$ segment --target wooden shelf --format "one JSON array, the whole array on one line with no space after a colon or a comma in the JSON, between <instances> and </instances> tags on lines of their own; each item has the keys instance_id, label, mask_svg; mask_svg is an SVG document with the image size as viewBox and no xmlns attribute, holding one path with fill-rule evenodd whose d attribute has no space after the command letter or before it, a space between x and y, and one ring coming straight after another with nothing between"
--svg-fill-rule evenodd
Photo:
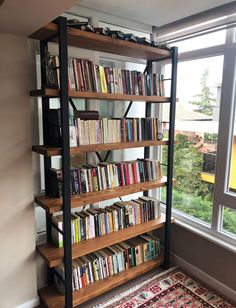
<instances>
[{"instance_id":1,"label":"wooden shelf","mask_svg":"<svg viewBox=\"0 0 236 308\"><path fill-rule=\"evenodd\" d=\"M133 267L127 270L102 280L100 280L81 289L73 292L73 308L87 301L120 285L141 275L156 268L162 264L162 256L156 260L149 261L141 264L135 267ZM59 308L64 307L64 296L60 294L57 290L55 286L49 286L39 290L39 297L42 302L46 307L50 307Z\"/></svg>"},{"instance_id":2,"label":"wooden shelf","mask_svg":"<svg viewBox=\"0 0 236 308\"><path fill-rule=\"evenodd\" d=\"M157 60L171 57L171 52L166 50L126 41L105 36L94 33L87 32L73 28L68 27L67 29L68 35L67 39L68 41L68 45L71 46L113 54L129 57L141 59L152 60ZM47 40L53 42L58 42L58 36L57 38L58 29L57 24L49 23L28 37L30 38L40 40Z\"/></svg>"},{"instance_id":3,"label":"wooden shelf","mask_svg":"<svg viewBox=\"0 0 236 308\"><path fill-rule=\"evenodd\" d=\"M167 177L163 177L159 180L151 181L138 183L121 187L116 188L112 188L96 192L83 193L79 195L71 195L71 208L73 208L97 202L111 199L126 195L157 188L165 186L167 182ZM46 195L42 196L35 197L35 202L43 208L49 213L57 212L62 210L62 198L54 198Z\"/></svg>"},{"instance_id":4,"label":"wooden shelf","mask_svg":"<svg viewBox=\"0 0 236 308\"><path fill-rule=\"evenodd\" d=\"M107 235L102 236L80 242L80 243L72 245L72 259L75 259L79 257L109 246L113 245L120 242L147 232L163 227L165 223L165 216L163 213L159 219L153 220L140 224L123 229L116 232L113 232ZM54 267L60 265L63 261L64 252L64 248L56 248L53 244L49 243L45 243L37 246L37 250L49 267ZM174 219L171 220L174 222Z\"/></svg>"},{"instance_id":5,"label":"wooden shelf","mask_svg":"<svg viewBox=\"0 0 236 308\"><path fill-rule=\"evenodd\" d=\"M72 90L69 90L68 93L69 97L76 98L86 99L90 99L118 101L139 101L157 103L166 103L170 102L170 98L168 97L156 96L138 95L118 94L106 93L88 92ZM42 97L59 97L60 93L59 89L48 88L44 88L44 89L30 91L30 96L37 97L37 96Z\"/></svg>"},{"instance_id":6,"label":"wooden shelf","mask_svg":"<svg viewBox=\"0 0 236 308\"><path fill-rule=\"evenodd\" d=\"M91 152L114 150L133 148L142 147L146 147L164 145L168 145L168 141L167 140L157 141L149 140L151 141L145 141L114 143L101 144L89 145L84 145L70 148L70 155L74 155L82 153ZM49 147L41 145L36 145L32 147L32 151L43 155L47 157L61 155L61 148L57 147Z\"/></svg>"}]
</instances>

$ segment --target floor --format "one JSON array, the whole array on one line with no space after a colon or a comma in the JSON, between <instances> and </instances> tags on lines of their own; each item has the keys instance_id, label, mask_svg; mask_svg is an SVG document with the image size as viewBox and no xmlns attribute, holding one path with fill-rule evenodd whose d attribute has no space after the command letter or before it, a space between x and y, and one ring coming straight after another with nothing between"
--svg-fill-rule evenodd
<instances>
[{"instance_id":1,"label":"floor","mask_svg":"<svg viewBox=\"0 0 236 308\"><path fill-rule=\"evenodd\" d=\"M92 307L104 302L108 299L110 299L114 297L118 294L123 292L144 281L151 277L155 274L155 275L158 273L162 273L164 270L160 268L158 268L155 272L153 271L141 276L118 287L106 293L101 296L94 299L92 299L84 304L83 304L78 307L83 308L92 308Z\"/></svg>"}]
</instances>

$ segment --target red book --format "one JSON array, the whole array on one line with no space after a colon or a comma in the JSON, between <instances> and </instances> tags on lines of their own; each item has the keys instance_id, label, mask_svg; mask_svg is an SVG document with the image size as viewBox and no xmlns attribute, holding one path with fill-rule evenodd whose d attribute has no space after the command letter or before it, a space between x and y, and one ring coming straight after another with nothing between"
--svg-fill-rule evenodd
<instances>
[{"instance_id":1,"label":"red book","mask_svg":"<svg viewBox=\"0 0 236 308\"><path fill-rule=\"evenodd\" d=\"M132 162L132 167L134 178L134 183L138 183L137 176L136 165L135 161L133 164Z\"/></svg>"},{"instance_id":2,"label":"red book","mask_svg":"<svg viewBox=\"0 0 236 308\"><path fill-rule=\"evenodd\" d=\"M122 77L123 90L123 94L127 94L126 87L125 72L126 71L122 69L121 71Z\"/></svg>"},{"instance_id":3,"label":"red book","mask_svg":"<svg viewBox=\"0 0 236 308\"><path fill-rule=\"evenodd\" d=\"M129 170L128 163L125 164L125 169L126 173L125 171L126 178L126 182L128 186L130 183L130 179Z\"/></svg>"},{"instance_id":4,"label":"red book","mask_svg":"<svg viewBox=\"0 0 236 308\"><path fill-rule=\"evenodd\" d=\"M82 76L84 87L84 91L88 91L88 88L86 80L86 76L85 73L86 75L85 60L81 59L80 62L81 62Z\"/></svg>"},{"instance_id":5,"label":"red book","mask_svg":"<svg viewBox=\"0 0 236 308\"><path fill-rule=\"evenodd\" d=\"M123 166L123 164L121 164L121 169L120 167L121 173L121 185L124 186L125 184L125 176Z\"/></svg>"},{"instance_id":6,"label":"red book","mask_svg":"<svg viewBox=\"0 0 236 308\"><path fill-rule=\"evenodd\" d=\"M81 60L77 59L76 62L78 77L80 88L81 91L84 91L84 83L82 73Z\"/></svg>"}]
</instances>

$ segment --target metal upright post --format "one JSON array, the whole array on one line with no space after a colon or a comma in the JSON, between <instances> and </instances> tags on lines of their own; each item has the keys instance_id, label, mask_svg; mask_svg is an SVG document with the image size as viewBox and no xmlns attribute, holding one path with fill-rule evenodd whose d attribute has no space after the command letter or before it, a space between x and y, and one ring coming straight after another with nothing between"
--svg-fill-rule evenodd
<instances>
[{"instance_id":1,"label":"metal upright post","mask_svg":"<svg viewBox=\"0 0 236 308\"><path fill-rule=\"evenodd\" d=\"M59 36L59 52L60 74L60 96L61 110L62 144L62 162L63 184L63 219L64 235L63 239L64 245L64 256L65 278L65 308L72 308L72 259L71 234L71 207L70 184L70 155L69 132L69 109L68 86L68 58L67 35L67 19L63 17L59 17L57 20Z\"/></svg>"},{"instance_id":2,"label":"metal upright post","mask_svg":"<svg viewBox=\"0 0 236 308\"><path fill-rule=\"evenodd\" d=\"M145 116L146 118L151 117L151 104L150 102L146 102L145 111ZM147 65L146 68L147 74L152 74L152 61L147 61ZM144 158L149 158L150 156L150 147L144 147ZM143 194L144 196L148 196L148 191L144 191Z\"/></svg>"},{"instance_id":3,"label":"metal upright post","mask_svg":"<svg viewBox=\"0 0 236 308\"><path fill-rule=\"evenodd\" d=\"M170 106L169 123L168 146L168 154L167 171L166 204L166 213L165 236L165 242L164 261L163 265L165 269L169 269L170 249L171 225L171 219L172 197L173 173L173 166L174 144L175 123L176 101L176 93L177 73L178 51L178 47L171 48L172 56L172 62L171 83Z\"/></svg>"},{"instance_id":4,"label":"metal upright post","mask_svg":"<svg viewBox=\"0 0 236 308\"><path fill-rule=\"evenodd\" d=\"M49 102L49 98L47 97L42 97L42 111L43 133L43 142L44 146L49 144L48 136L48 132L47 113L50 108ZM46 64L45 53L46 53L48 49L48 45L47 41L40 41L40 56L41 66L40 64L41 70L41 88L43 89L46 85L47 81L46 74ZM45 194L49 194L50 192L49 169L50 171L51 165L51 157L45 157L44 155L44 174L45 190ZM52 215L46 212L46 230L47 242L51 242L51 219ZM48 281L48 283L50 286L53 282L53 277L51 269L48 269L47 275Z\"/></svg>"},{"instance_id":5,"label":"metal upright post","mask_svg":"<svg viewBox=\"0 0 236 308\"><path fill-rule=\"evenodd\" d=\"M48 135L47 113L50 107L49 104L49 98L47 97L42 97L42 110L43 130L43 141L44 145L48 145L49 144ZM45 87L47 82L46 73L46 64L45 53L48 49L48 45L47 41L40 41L40 46L41 74L41 88ZM45 187L45 192L47 195L50 191L50 187L49 178L48 174L51 167L51 157L44 157L44 167Z\"/></svg>"}]
</instances>

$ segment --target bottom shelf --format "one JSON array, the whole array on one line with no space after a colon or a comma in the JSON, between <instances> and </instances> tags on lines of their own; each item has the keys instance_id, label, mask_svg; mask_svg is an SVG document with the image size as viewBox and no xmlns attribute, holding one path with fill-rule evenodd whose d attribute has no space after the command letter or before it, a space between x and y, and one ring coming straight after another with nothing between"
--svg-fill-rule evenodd
<instances>
[{"instance_id":1,"label":"bottom shelf","mask_svg":"<svg viewBox=\"0 0 236 308\"><path fill-rule=\"evenodd\" d=\"M79 290L73 292L73 308L81 304L114 288L121 284L126 282L139 276L161 265L163 257L161 257L156 260L149 261L141 264L135 267L133 267L125 271L115 275L107 278L103 280L100 280ZM64 296L60 294L54 286L49 286L39 290L39 296L42 303L48 307L56 307L54 308L64 307Z\"/></svg>"}]
</instances>

